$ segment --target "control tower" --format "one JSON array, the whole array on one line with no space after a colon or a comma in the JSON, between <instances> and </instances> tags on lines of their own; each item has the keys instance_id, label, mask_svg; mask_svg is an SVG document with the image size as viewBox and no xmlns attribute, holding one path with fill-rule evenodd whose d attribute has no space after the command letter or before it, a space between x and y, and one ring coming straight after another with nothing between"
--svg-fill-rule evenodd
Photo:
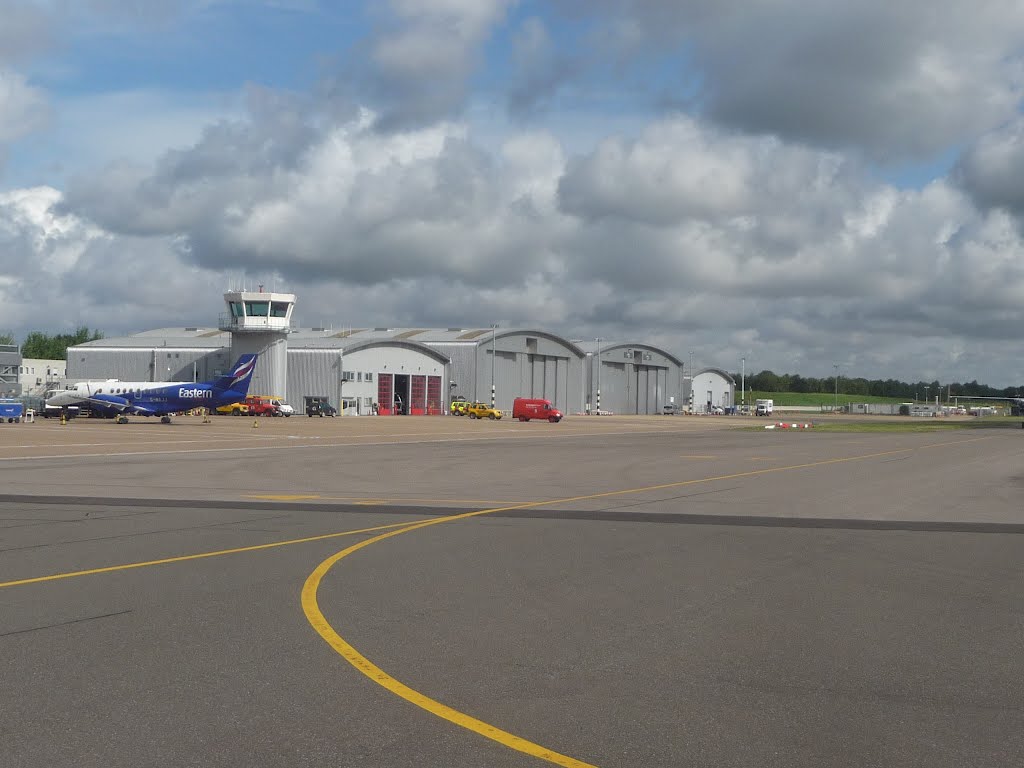
<instances>
[{"instance_id":1,"label":"control tower","mask_svg":"<svg viewBox=\"0 0 1024 768\"><path fill-rule=\"evenodd\" d=\"M231 349L233 361L243 354L258 354L259 356L249 391L253 394L287 397L287 335L290 329L291 317L295 302L295 294L264 292L261 285L259 291L230 291L223 294L228 311L220 316L219 329L231 332Z\"/></svg>"}]
</instances>

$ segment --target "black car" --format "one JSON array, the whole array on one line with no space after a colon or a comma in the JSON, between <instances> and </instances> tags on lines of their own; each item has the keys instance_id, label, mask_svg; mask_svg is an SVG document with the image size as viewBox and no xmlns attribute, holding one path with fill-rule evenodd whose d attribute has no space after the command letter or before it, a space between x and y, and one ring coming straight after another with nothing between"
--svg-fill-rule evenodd
<instances>
[{"instance_id":1,"label":"black car","mask_svg":"<svg viewBox=\"0 0 1024 768\"><path fill-rule=\"evenodd\" d=\"M324 402L314 402L307 405L306 410L306 415L309 417L318 416L322 417L327 416L333 417L337 415L337 409L328 403Z\"/></svg>"}]
</instances>

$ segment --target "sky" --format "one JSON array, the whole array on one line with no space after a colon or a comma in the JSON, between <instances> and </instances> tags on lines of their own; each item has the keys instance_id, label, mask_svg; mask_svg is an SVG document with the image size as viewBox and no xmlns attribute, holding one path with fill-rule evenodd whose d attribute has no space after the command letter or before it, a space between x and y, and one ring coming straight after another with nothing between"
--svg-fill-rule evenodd
<instances>
[{"instance_id":1,"label":"sky","mask_svg":"<svg viewBox=\"0 0 1024 768\"><path fill-rule=\"evenodd\" d=\"M112 336L171 326L216 326L226 289L259 286L297 294L296 318L305 327L533 327L576 339L652 343L702 367L950 383L974 380L1002 388L1024 384L1024 0L860 0L719 0L352 0L0 0L0 328L21 340L29 331L64 332L84 325Z\"/></svg>"}]
</instances>

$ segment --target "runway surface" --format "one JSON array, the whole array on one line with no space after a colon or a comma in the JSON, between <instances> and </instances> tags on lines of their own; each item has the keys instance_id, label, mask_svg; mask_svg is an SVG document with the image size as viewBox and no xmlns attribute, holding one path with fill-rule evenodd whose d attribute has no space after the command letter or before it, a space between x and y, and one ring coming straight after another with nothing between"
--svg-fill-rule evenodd
<instances>
[{"instance_id":1,"label":"runway surface","mask_svg":"<svg viewBox=\"0 0 1024 768\"><path fill-rule=\"evenodd\" d=\"M440 418L292 419L112 423L92 421L26 424L0 429L0 705L3 766L905 766L1013 765L1024 762L1024 672L1020 663L1024 625L1024 430L970 430L929 434L856 434L747 430L753 419L664 417L569 418L558 425Z\"/></svg>"}]
</instances>

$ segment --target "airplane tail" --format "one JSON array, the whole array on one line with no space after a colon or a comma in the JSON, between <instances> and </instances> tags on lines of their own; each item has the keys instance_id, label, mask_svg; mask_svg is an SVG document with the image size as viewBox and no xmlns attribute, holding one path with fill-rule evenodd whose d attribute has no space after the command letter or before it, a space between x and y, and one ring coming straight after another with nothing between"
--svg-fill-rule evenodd
<instances>
[{"instance_id":1,"label":"airplane tail","mask_svg":"<svg viewBox=\"0 0 1024 768\"><path fill-rule=\"evenodd\" d=\"M223 391L230 390L239 394L243 397L247 394L257 360L257 354L247 354L241 356L229 373L213 382L213 388L217 391Z\"/></svg>"}]
</instances>

